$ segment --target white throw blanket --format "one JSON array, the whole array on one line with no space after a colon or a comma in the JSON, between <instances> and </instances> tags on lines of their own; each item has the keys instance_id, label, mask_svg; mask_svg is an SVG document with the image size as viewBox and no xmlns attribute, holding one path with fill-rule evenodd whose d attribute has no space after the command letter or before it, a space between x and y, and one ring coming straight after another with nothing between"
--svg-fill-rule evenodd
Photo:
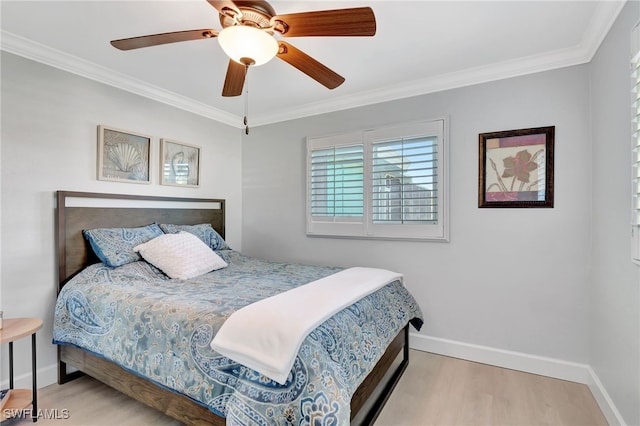
<instances>
[{"instance_id":1,"label":"white throw blanket","mask_svg":"<svg viewBox=\"0 0 640 426\"><path fill-rule=\"evenodd\" d=\"M402 280L402 275L391 271L374 268L356 267L344 270L329 276L254 303L233 313L225 322L211 342L212 349L231 359L255 370L281 384L285 383L290 372L302 342L311 331L334 314L369 294L396 280Z\"/></svg>"}]
</instances>

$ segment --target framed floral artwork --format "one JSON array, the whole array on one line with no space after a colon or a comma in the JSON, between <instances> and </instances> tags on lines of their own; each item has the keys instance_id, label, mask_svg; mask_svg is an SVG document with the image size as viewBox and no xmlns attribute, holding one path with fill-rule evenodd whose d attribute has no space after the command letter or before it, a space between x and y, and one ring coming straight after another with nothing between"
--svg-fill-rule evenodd
<instances>
[{"instance_id":1,"label":"framed floral artwork","mask_svg":"<svg viewBox=\"0 0 640 426\"><path fill-rule=\"evenodd\" d=\"M160 183L163 185L168 185L188 187L199 187L200 181L200 147L180 142L167 139L161 139L160 150Z\"/></svg>"},{"instance_id":2,"label":"framed floral artwork","mask_svg":"<svg viewBox=\"0 0 640 426\"><path fill-rule=\"evenodd\" d=\"M555 126L485 133L479 134L479 196L478 207L483 208L491 207L528 208L536 207L547 208L552 208L554 201L553 195L554 169L554 142Z\"/></svg>"},{"instance_id":3,"label":"framed floral artwork","mask_svg":"<svg viewBox=\"0 0 640 426\"><path fill-rule=\"evenodd\" d=\"M151 136L141 134L102 125L98 125L97 180L150 184L150 168Z\"/></svg>"}]
</instances>

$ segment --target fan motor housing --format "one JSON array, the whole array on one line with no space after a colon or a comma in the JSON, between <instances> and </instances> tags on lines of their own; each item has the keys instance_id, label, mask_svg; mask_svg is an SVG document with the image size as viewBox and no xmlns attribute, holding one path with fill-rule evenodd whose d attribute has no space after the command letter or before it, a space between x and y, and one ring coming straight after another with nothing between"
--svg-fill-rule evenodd
<instances>
[{"instance_id":1,"label":"fan motor housing","mask_svg":"<svg viewBox=\"0 0 640 426\"><path fill-rule=\"evenodd\" d=\"M234 3L243 14L239 17L235 17L232 12L230 15L220 13L220 22L223 28L237 24L248 25L258 28L267 28L271 27L271 18L277 14L271 5L265 1L253 0L255 1L234 1Z\"/></svg>"}]
</instances>

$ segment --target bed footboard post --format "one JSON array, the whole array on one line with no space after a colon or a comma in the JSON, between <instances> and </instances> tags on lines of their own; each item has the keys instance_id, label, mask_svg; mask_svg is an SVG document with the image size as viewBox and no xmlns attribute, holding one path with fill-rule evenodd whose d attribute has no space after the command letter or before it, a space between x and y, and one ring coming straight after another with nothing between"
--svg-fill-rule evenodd
<instances>
[{"instance_id":1,"label":"bed footboard post","mask_svg":"<svg viewBox=\"0 0 640 426\"><path fill-rule=\"evenodd\" d=\"M67 383L70 380L67 373L66 367L66 363L59 361L58 364L58 379L57 383L60 385Z\"/></svg>"},{"instance_id":2,"label":"bed footboard post","mask_svg":"<svg viewBox=\"0 0 640 426\"><path fill-rule=\"evenodd\" d=\"M61 360L61 350L60 346L57 346L58 358L58 384L61 385L71 380L67 372L66 363L62 361Z\"/></svg>"},{"instance_id":3,"label":"bed footboard post","mask_svg":"<svg viewBox=\"0 0 640 426\"><path fill-rule=\"evenodd\" d=\"M67 371L67 365L62 359L62 355L61 350L62 348L59 344L57 348L58 354L58 384L61 385L80 377L85 374L81 371L76 371L69 373Z\"/></svg>"}]
</instances>

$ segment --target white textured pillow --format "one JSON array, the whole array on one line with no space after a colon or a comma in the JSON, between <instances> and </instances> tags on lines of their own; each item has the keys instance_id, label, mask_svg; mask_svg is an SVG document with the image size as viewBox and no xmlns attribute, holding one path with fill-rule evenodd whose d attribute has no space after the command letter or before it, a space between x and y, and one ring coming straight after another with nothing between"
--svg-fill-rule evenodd
<instances>
[{"instance_id":1,"label":"white textured pillow","mask_svg":"<svg viewBox=\"0 0 640 426\"><path fill-rule=\"evenodd\" d=\"M160 269L171 278L189 279L217 269L225 268L228 264L196 236L188 232L182 231L176 234L166 234L134 247L134 251L139 253L145 260Z\"/></svg>"}]
</instances>

